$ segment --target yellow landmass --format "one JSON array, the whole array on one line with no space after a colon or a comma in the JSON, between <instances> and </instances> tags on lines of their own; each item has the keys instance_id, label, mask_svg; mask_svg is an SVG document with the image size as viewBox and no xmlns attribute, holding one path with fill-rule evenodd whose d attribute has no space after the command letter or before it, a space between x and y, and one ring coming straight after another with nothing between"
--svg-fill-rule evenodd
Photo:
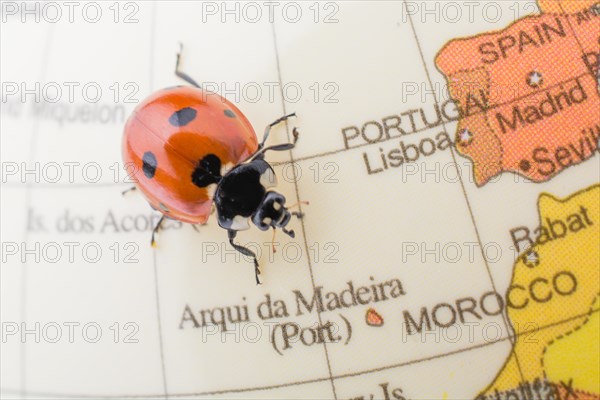
<instances>
[{"instance_id":1,"label":"yellow landmass","mask_svg":"<svg viewBox=\"0 0 600 400\"><path fill-rule=\"evenodd\" d=\"M544 356L545 371L549 380L555 382L568 382L573 379L573 388L587 392L600 394L600 313L594 312L590 316L588 321L580 329L549 345ZM600 307L600 298L596 298L593 309L597 311ZM579 371L576 378L573 377L573 371Z\"/></svg>"},{"instance_id":2,"label":"yellow landmass","mask_svg":"<svg viewBox=\"0 0 600 400\"><path fill-rule=\"evenodd\" d=\"M561 358L556 356L554 348L550 359L544 359L544 352L548 345L558 343L557 339L573 332L589 321L589 314L600 288L600 185L595 185L563 200L558 199L548 194L541 194L538 203L541 225L549 233L551 221L563 221L567 227L574 228L561 238L552 239L549 235L541 236L526 254L535 254L539 263L533 265L521 256L514 266L511 288L507 295L507 312L516 336L516 341L507 361L495 380L482 394L491 395L496 390L502 392L514 389L523 381L532 382L536 379L546 379L547 368L556 374L560 367L555 365L550 366L543 361L561 364ZM582 363L576 368L562 371L559 375L566 381L571 379L584 385L590 378L596 382L600 379L598 372L590 369L591 365ZM594 343L587 342L581 346L591 350ZM585 332L580 340L590 340ZM561 230L556 225L554 231ZM571 376L566 380L565 374Z\"/></svg>"},{"instance_id":3,"label":"yellow landmass","mask_svg":"<svg viewBox=\"0 0 600 400\"><path fill-rule=\"evenodd\" d=\"M542 13L563 13L567 14L576 13L584 10L588 10L594 5L598 3L598 0L538 0L537 2L540 9Z\"/></svg>"}]
</instances>

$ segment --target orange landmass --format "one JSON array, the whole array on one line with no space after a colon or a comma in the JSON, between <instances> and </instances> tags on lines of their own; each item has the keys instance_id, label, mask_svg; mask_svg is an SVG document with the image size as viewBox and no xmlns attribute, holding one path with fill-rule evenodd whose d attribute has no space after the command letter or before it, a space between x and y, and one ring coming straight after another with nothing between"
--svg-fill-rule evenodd
<instances>
[{"instance_id":1,"label":"orange landmass","mask_svg":"<svg viewBox=\"0 0 600 400\"><path fill-rule=\"evenodd\" d=\"M539 379L535 381L523 383L519 386L502 392L496 391L486 395L480 395L474 400L488 400L511 399L520 400L535 399L578 400L600 400L600 394L592 393L574 388L572 380L555 382L551 382L546 380L540 381Z\"/></svg>"},{"instance_id":2,"label":"orange landmass","mask_svg":"<svg viewBox=\"0 0 600 400\"><path fill-rule=\"evenodd\" d=\"M440 51L435 60L438 68L447 78L450 94L459 107L460 117L456 135L456 147L459 153L473 160L474 179L477 185L483 185L493 177L505 171L519 173L534 181L546 181L570 166L583 162L597 153L600 134L600 95L598 85L598 61L600 57L600 14L586 7L587 3L550 0L540 1L540 6L547 9L560 6L567 10L577 9L581 11L571 14L545 14L523 18L503 30L451 41Z\"/></svg>"},{"instance_id":3,"label":"orange landmass","mask_svg":"<svg viewBox=\"0 0 600 400\"><path fill-rule=\"evenodd\" d=\"M538 0L537 2L540 9L544 13L565 13L570 14L590 10L594 5L598 3L598 0Z\"/></svg>"},{"instance_id":4,"label":"orange landmass","mask_svg":"<svg viewBox=\"0 0 600 400\"><path fill-rule=\"evenodd\" d=\"M600 400L600 394L592 393L581 390L575 389L572 388L563 382L559 383L561 384L556 384L559 399L587 400Z\"/></svg>"}]
</instances>

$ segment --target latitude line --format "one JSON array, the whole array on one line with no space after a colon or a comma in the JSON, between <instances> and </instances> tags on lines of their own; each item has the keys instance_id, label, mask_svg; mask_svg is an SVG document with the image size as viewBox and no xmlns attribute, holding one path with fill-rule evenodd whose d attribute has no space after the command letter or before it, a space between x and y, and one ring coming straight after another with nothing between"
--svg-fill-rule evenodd
<instances>
[{"instance_id":1,"label":"latitude line","mask_svg":"<svg viewBox=\"0 0 600 400\"><path fill-rule=\"evenodd\" d=\"M392 136L385 139L372 142L363 143L358 145L347 148L333 150L312 155L296 158L296 161L303 161L341 153L355 149L387 142L397 139L402 139L405 137L409 136L442 126L445 130L445 122L440 122L441 123L434 124L408 132L404 134ZM581 74L564 80L540 90L534 91L526 95L520 96L505 102L492 105L486 108L486 111L480 111L468 114L469 117L486 114L491 110L508 105L511 105L519 101L539 94L546 91L580 79L589 75L589 71ZM275 162L271 164L275 166L288 164L290 163L286 161L281 162ZM459 119L447 121L446 123L451 124ZM434 103L439 107L438 101ZM443 117L439 120L443 121ZM452 145L455 146L454 142Z\"/></svg>"},{"instance_id":2,"label":"latitude line","mask_svg":"<svg viewBox=\"0 0 600 400\"><path fill-rule=\"evenodd\" d=\"M317 382L325 381L329 379L336 379L340 377L339 375L335 377L331 376L330 378L320 378L312 381ZM153 251L154 257L155 279L155 283L157 284L156 259L155 253ZM295 161L301 161L305 159L314 158L318 157L319 155L311 156L302 158L302 156ZM165 374L164 359L163 361L163 378L165 381L165 395L166 393L166 379ZM424 361L428 361L430 359L425 359L423 360L419 360L412 362L405 363L402 365L407 365ZM306 235L304 229L304 224L302 221L303 229L303 233L305 245L307 240ZM157 293L157 309L158 307L158 286L156 287ZM348 374L340 376L342 377L353 376L355 376L351 374ZM162 336L160 337L161 343L161 358L162 356ZM296 184L296 195L299 199L299 195ZM351 150L357 147L352 147L354 148L345 149L341 151ZM159 329L160 327L160 312L158 316L159 320ZM291 162L293 163L294 161L290 153ZM152 47L150 52L154 52L154 47ZM422 129L422 130L433 129L431 128ZM278 72L279 70L279 60L278 62ZM474 348L470 348L466 350L472 350ZM285 111L285 102L283 105ZM311 279L312 277L312 268L311 270ZM400 138L403 136L395 137L396 138ZM95 185L91 184L90 187L92 187ZM289 129L288 131L288 139L289 137ZM418 133L416 131L410 133ZM151 80L153 75L151 73ZM395 368L394 366L389 368ZM371 373L369 372L363 372L366 373ZM340 150L336 152L341 152ZM475 347L476 349L480 347ZM185 396L184 394L180 396ZM152 33L152 37L154 36ZM152 65L152 61L150 64ZM372 372L377 370L373 370ZM287 123L286 126L287 129ZM280 81L281 83L281 78ZM372 143L375 144L377 143ZM31 185L34 186L36 185ZM160 330L159 333L160 335ZM435 358L430 358L433 359Z\"/></svg>"},{"instance_id":3,"label":"latitude line","mask_svg":"<svg viewBox=\"0 0 600 400\"><path fill-rule=\"evenodd\" d=\"M506 341L510 341L511 343L520 337L530 335L534 333L570 322L579 319L587 317L600 311L600 307L599 309L592 309L588 311L566 319L544 325L536 329L526 330L517 334L510 334L504 337L484 343L479 344L461 349L450 351L440 355L436 355L420 359L389 365L385 367L375 368L361 371L357 373L349 373L336 376L336 379L349 377L383 371L389 369L397 368L429 361L436 359L440 359L473 350L475 350Z\"/></svg>"},{"instance_id":4,"label":"latitude line","mask_svg":"<svg viewBox=\"0 0 600 400\"><path fill-rule=\"evenodd\" d=\"M298 157L295 161L302 161L343 152L355 149L387 142L395 139L399 139L442 126L445 128L445 124L442 117L440 120L442 122L423 127L400 135L392 136L389 138L372 142L363 143L352 147L334 150L330 151L302 157ZM509 101L499 103L486 107L486 111L480 111L472 113L469 113L468 117L487 114L491 110L516 103L521 100L540 94L544 92L585 77L590 73L586 72L564 80L540 90L534 91L526 95L519 96ZM275 162L271 165L281 165L288 162ZM460 120L460 117L455 120L450 120L445 123L450 123ZM439 107L439 103L436 101L433 103Z\"/></svg>"},{"instance_id":5,"label":"latitude line","mask_svg":"<svg viewBox=\"0 0 600 400\"><path fill-rule=\"evenodd\" d=\"M2 182L0 186L10 188L30 187L34 189L62 189L79 187L86 188L107 187L130 186L130 184L123 182L106 182L86 183L82 182L64 183L30 183L8 182ZM407 137L433 129L441 126L445 126L444 122L430 125L415 130L374 142L369 142L346 148L337 149L301 157L294 158L295 162L305 161L342 153L352 150L388 142ZM469 117L486 114L490 110L504 106L532 97L548 90L553 89L585 77L591 74L589 71L567 79L566 79L555 84L522 96L517 97L509 101L492 105L486 108L486 111L480 111L468 114ZM291 161L279 161L270 163L275 166L286 165L292 163ZM445 122L449 124L459 120L458 119ZM451 146L456 146L453 142Z\"/></svg>"},{"instance_id":6,"label":"latitude line","mask_svg":"<svg viewBox=\"0 0 600 400\"><path fill-rule=\"evenodd\" d=\"M475 219L474 214L469 198L467 194L465 185L461 173L458 174L459 181L468 210L478 243L479 243L481 254L492 288L496 292L498 292L491 271L490 267L483 248L483 244L479 230ZM423 51L421 43L418 37L412 16L408 15L409 22L416 42L422 63L431 89L435 94L435 89ZM459 166L456 157L454 146L450 146L450 151L453 162L458 172ZM521 381L524 381L525 377L516 353L515 354L515 361L520 375ZM503 311L502 318L508 332L512 327L510 325L504 312ZM439 108L439 103L436 96L434 96L434 102ZM446 131L446 125L442 118L442 125ZM403 0L404 6L407 7L407 0ZM512 344L514 348L515 341L511 340Z\"/></svg>"},{"instance_id":7,"label":"latitude line","mask_svg":"<svg viewBox=\"0 0 600 400\"><path fill-rule=\"evenodd\" d=\"M341 379L364 375L417 364L434 360L442 359L456 355L484 348L513 339L517 339L523 336L528 336L535 332L539 332L559 326L575 320L585 318L600 312L600 308L595 308L583 313L540 326L535 329L527 330L514 334L510 334L504 337L456 350L435 355L411 360L376 368L359 371L352 373L347 373L333 376L333 379ZM170 394L172 398L179 397L202 396L236 393L274 389L328 381L331 377L320 377L301 381L287 382L281 384L208 391L204 392ZM67 397L72 399L103 398L107 399L126 398L161 398L164 394L125 394L101 396L103 395L85 394L45 393L40 392L36 393L33 392L29 394L46 397ZM2 392L17 394L18 390L3 388Z\"/></svg>"},{"instance_id":8,"label":"latitude line","mask_svg":"<svg viewBox=\"0 0 600 400\"><path fill-rule=\"evenodd\" d=\"M275 25L275 20L271 24L272 34L276 63L282 106L283 115L287 115L285 97L283 91L283 83L277 39ZM299 218L303 240L305 253L307 256L307 260L313 292L316 292L316 287L313 266L311 261L308 243L306 235L306 229L303 217ZM326 341L323 341L323 347L325 355L329 378L334 399L337 400L337 395L331 367L331 363L327 347ZM300 215L303 213L296 170L294 168L293 175L294 185L298 207ZM289 142L291 138L290 135L288 122L285 120L286 133ZM321 313L317 308L317 316L320 326L323 326L321 315ZM293 165L294 162L294 158L292 150L290 148L289 153L290 160Z\"/></svg>"}]
</instances>

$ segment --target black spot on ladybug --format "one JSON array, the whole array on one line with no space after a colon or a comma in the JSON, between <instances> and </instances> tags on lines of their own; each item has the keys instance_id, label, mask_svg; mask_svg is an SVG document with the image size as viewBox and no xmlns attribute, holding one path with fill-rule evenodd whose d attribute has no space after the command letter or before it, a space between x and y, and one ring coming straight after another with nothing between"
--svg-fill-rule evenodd
<instances>
[{"instance_id":1,"label":"black spot on ladybug","mask_svg":"<svg viewBox=\"0 0 600 400\"><path fill-rule=\"evenodd\" d=\"M225 117L226 116L230 118L235 118L235 114L231 110L228 109L224 110Z\"/></svg>"},{"instance_id":2,"label":"black spot on ladybug","mask_svg":"<svg viewBox=\"0 0 600 400\"><path fill-rule=\"evenodd\" d=\"M192 173L191 177L193 184L201 188L203 188L214 183L218 183L221 179L221 161L215 154L209 154L200 160Z\"/></svg>"},{"instance_id":3,"label":"black spot on ladybug","mask_svg":"<svg viewBox=\"0 0 600 400\"><path fill-rule=\"evenodd\" d=\"M153 178L156 172L157 162L155 155L151 152L150 153L149 151L144 153L142 160L143 162L142 169L144 173L144 175L148 178Z\"/></svg>"},{"instance_id":4,"label":"black spot on ladybug","mask_svg":"<svg viewBox=\"0 0 600 400\"><path fill-rule=\"evenodd\" d=\"M184 126L191 122L191 121L195 119L197 112L194 108L187 107L173 113L169 118L169 123L174 126L179 127Z\"/></svg>"}]
</instances>

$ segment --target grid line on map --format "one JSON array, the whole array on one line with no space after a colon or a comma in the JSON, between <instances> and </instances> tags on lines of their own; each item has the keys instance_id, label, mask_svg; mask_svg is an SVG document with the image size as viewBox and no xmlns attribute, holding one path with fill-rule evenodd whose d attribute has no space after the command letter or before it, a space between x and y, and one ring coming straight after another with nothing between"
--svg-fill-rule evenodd
<instances>
[{"instance_id":1,"label":"grid line on map","mask_svg":"<svg viewBox=\"0 0 600 400\"><path fill-rule=\"evenodd\" d=\"M585 58L586 54L585 49L572 24L570 18L574 14L567 14L562 4L563 0L558 0L557 3L560 9L561 9L561 13L565 15L565 18L570 29L580 50L583 57ZM593 79L598 79L594 75L592 71L589 71L582 75L591 75Z\"/></svg>"},{"instance_id":2,"label":"grid line on map","mask_svg":"<svg viewBox=\"0 0 600 400\"><path fill-rule=\"evenodd\" d=\"M465 186L462 176L459 172L458 177L461 188L475 233L480 249L486 271L494 292L498 293L498 291L485 253L483 244L477 223L474 214ZM408 18L417 46L420 56L427 78L430 87L433 93L435 93L435 89L427 63L425 58L420 40L417 34L412 15L408 14ZM514 353L515 361L522 381L524 381L525 377L516 353ZM460 167L459 167L453 145L449 147L453 162L458 171ZM503 312L502 312L502 319L506 328L508 332L511 328L506 316ZM434 94L434 102L439 109L439 103L436 96ZM442 120L442 125L446 132L446 123ZM407 7L407 0L403 0L404 6ZM511 340L514 346L515 342Z\"/></svg>"},{"instance_id":3,"label":"grid line on map","mask_svg":"<svg viewBox=\"0 0 600 400\"><path fill-rule=\"evenodd\" d=\"M488 347L503 342L517 340L518 338L527 336L534 332L538 332L571 322L578 319L588 318L592 314L600 312L600 308L595 309L591 309L587 312L556 321L533 329L514 334L510 334L504 337L456 350L427 357L419 358L377 368L349 373L335 375L331 378L327 376L300 381L289 382L276 385L263 386L257 387L245 387L219 391L213 391L189 393L171 393L170 397L174 398L179 397L204 396L216 395L232 393L240 393L253 391L268 390L314 383L325 382L331 379L341 379L353 377L391 369L400 368L425 362L442 359L456 355ZM76 394L33 392L31 394L44 397L63 397L73 399L79 398L83 399L100 397L109 399L126 398L161 398L164 394L128 394L101 396L94 394ZM15 394L20 391L7 388L3 388L2 392Z\"/></svg>"},{"instance_id":4,"label":"grid line on map","mask_svg":"<svg viewBox=\"0 0 600 400\"><path fill-rule=\"evenodd\" d=\"M153 246L152 251L152 259L154 279L154 286L156 305L157 326L158 332L159 345L161 369L162 380L164 395L167 399L169 396L168 391L166 371L164 351L163 334L160 307L160 302L158 278L158 267L156 250ZM151 10L150 36L149 63L149 92L154 92L154 65L156 45L157 9L157 3L152 1Z\"/></svg>"},{"instance_id":5,"label":"grid line on map","mask_svg":"<svg viewBox=\"0 0 600 400\"><path fill-rule=\"evenodd\" d=\"M70 189L79 187L84 188L119 187L120 186L131 186L130 184L122 182L75 183L32 183L4 182L0 186L13 189L16 188L51 189ZM390 141L399 139L414 135L437 127L444 124L439 124L417 129L398 136L394 136L371 143L363 143L352 147L333 150L295 158L294 162L304 161L333 155L372 145L376 145ZM488 110L491 110L502 106L509 105L524 99L535 96L549 89L553 89L577 80L590 74L588 71L579 75L568 78L555 84L536 91L535 90L525 95L516 97L509 101L488 106ZM272 162L271 165L276 166L290 164L292 161L280 161L276 162ZM469 116L475 116L486 113L487 111L477 111L469 114Z\"/></svg>"},{"instance_id":6,"label":"grid line on map","mask_svg":"<svg viewBox=\"0 0 600 400\"><path fill-rule=\"evenodd\" d=\"M25 322L27 315L28 279L29 278L27 261L21 263L21 292L20 301L21 299L20 310L21 320ZM40 72L40 81L44 81L47 74L50 56L50 51L54 30L53 26L51 23L48 27L42 58L42 68ZM20 346L20 387L19 392L21 396L27 396L27 358L26 343L22 342ZM39 136L40 125L41 121L37 120L33 123L31 134L30 150L29 159L33 163L36 157L37 144L37 140ZM29 216L29 210L32 205L32 192L30 187L25 193L24 209L28 220ZM29 228L26 220L26 226L23 238L24 243L29 243Z\"/></svg>"},{"instance_id":7,"label":"grid line on map","mask_svg":"<svg viewBox=\"0 0 600 400\"><path fill-rule=\"evenodd\" d=\"M283 84L277 40L275 25L274 20L271 24L278 79L282 104L283 115L287 115L285 99L283 91ZM303 239L304 250L307 257L307 263L310 275L311 284L313 292L316 292L316 288L315 279L313 271L313 267L309 251L308 241L306 235L306 229L304 219L300 218L301 231ZM327 347L326 341L323 341L323 347L331 386L334 399L337 400L337 395L331 367L331 363ZM303 212L302 207L302 203L299 190L298 180L296 175L296 171L294 168L293 173L294 187L296 195L296 199L300 216ZM317 307L317 317L320 326L323 326L321 312ZM289 130L289 126L286 120L285 124L288 141L291 139ZM294 163L294 158L291 149L289 155L291 163Z\"/></svg>"},{"instance_id":8,"label":"grid line on map","mask_svg":"<svg viewBox=\"0 0 600 400\"><path fill-rule=\"evenodd\" d=\"M378 368L370 370L333 376L329 362L326 345L325 350L329 372L329 377L318 378L310 380L258 388L245 388L222 391L186 394L172 394L171 397L197 396L202 395L243 392L255 390L261 390L320 382L331 381L335 396L335 389L334 380L370 373L392 368L396 368L446 357L481 348L508 340L512 341L521 335L529 333L530 332L525 332L515 335L510 334L496 341L495 341L426 358L414 360L390 366ZM165 391L164 395L135 395L113 396L101 396L111 398L125 397L129 398L142 397L160 397L167 395L166 377L166 373L164 361L162 330L160 326L160 311L158 293L158 279L156 255L153 251L155 280L157 301L157 307L161 353L162 368ZM464 196L468 207L478 240L481 245L481 240L472 209L461 176L460 180ZM433 87L432 83L419 40L410 14L409 17L414 36L423 62L430 85ZM363 145L347 149L343 149L311 156L301 157L294 160L290 151L290 162L301 161L308 159L315 158L347 151ZM281 85L281 74L275 32L275 27L273 26L273 37L277 61L277 68L279 76L279 80ZM484 260L492 286L495 291L495 283L492 276L487 259L482 251L482 256ZM540 328L540 330L546 328L567 322L589 314L590 313L586 313ZM25 360L22 356L22 388L21 393L24 393L25 383L24 368ZM302 231L305 247L307 246L307 241L305 229L303 220L301 221ZM51 396L72 397L74 395L49 394L29 393L44 396ZM315 285L311 262L310 259L308 260L312 283L314 290ZM31 157L33 157L35 149L34 140L37 135L32 134ZM48 57L50 45L50 39L48 36L46 46L45 57ZM39 187L40 185L28 184L23 186L27 189L31 190ZM452 158L458 169L458 163L457 163L453 148L451 148ZM151 58L154 57L155 42L151 44ZM295 185L297 199L300 200L297 181ZM97 395L75 395L74 397L97 397ZM151 75L149 80L153 81L152 63L152 59L150 63ZM428 127L411 133L415 133L434 128ZM36 132L39 122L36 122L32 133ZM104 186L123 185L120 183L111 183ZM86 184L85 187L95 187L98 185L90 184ZM154 25L151 34L154 41ZM584 51L578 39L577 41L582 51ZM276 165L288 163L286 161L281 163L273 163ZM73 184L62 186L73 188ZM26 230L25 237L27 243L28 234ZM22 292L22 297L26 297L26 292ZM285 101L283 101L283 108L285 113ZM26 303L22 301L21 307L24 307ZM321 322L321 316L318 312L319 322ZM47 185L55 189L56 185ZM594 313L599 311L598 309L590 311ZM31 201L30 193L27 198ZM503 315L504 322L507 324L507 322ZM442 122L444 129L446 123ZM155 3L153 11L155 15ZM16 389L15 393L20 392ZM44 66L48 65L47 61ZM289 129L287 132L289 137ZM559 1L559 6L562 8Z\"/></svg>"}]
</instances>

